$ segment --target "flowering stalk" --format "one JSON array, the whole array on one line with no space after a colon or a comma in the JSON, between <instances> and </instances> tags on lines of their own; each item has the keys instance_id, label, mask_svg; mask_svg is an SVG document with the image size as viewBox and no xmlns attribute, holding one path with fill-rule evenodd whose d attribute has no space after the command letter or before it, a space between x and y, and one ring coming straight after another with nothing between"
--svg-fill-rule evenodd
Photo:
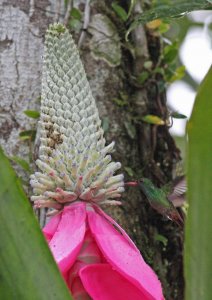
<instances>
[{"instance_id":1,"label":"flowering stalk","mask_svg":"<svg viewBox=\"0 0 212 300\"><path fill-rule=\"evenodd\" d=\"M61 210L66 203L70 203L77 200L90 201L100 204L108 203L115 204L120 204L117 200L121 195L120 193L124 191L123 175L113 176L114 172L120 168L121 164L112 162L110 154L113 150L114 146L114 141L106 147L102 128L94 98L92 96L88 81L74 42L66 29L60 24L50 26L46 36L44 62L42 82L41 116L39 124L41 137L40 142L39 158L36 163L41 172L37 172L31 176L31 183L35 195L31 198L34 202L36 207L50 207L55 209L52 214L56 213Z\"/></svg>"},{"instance_id":2,"label":"flowering stalk","mask_svg":"<svg viewBox=\"0 0 212 300\"><path fill-rule=\"evenodd\" d=\"M43 230L55 259L75 299L112 299L163 299L160 282L154 273L142 258L137 248L119 225L101 210L100 206L104 204L119 205L121 194L124 190L123 174L113 175L122 165L118 162L112 162L110 154L114 147L114 142L106 146L96 105L93 97L77 50L72 38L66 29L60 24L50 25L46 35L42 84L41 115L39 125L41 138L40 143L39 158L36 163L40 171L31 176L31 183L34 194L31 198L37 208L46 207L50 208L50 213L53 217Z\"/></svg>"}]
</instances>

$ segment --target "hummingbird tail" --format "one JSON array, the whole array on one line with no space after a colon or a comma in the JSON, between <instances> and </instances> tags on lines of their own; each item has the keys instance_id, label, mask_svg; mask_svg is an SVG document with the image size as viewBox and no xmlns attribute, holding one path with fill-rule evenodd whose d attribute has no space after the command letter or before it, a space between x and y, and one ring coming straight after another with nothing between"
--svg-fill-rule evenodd
<instances>
[{"instance_id":1,"label":"hummingbird tail","mask_svg":"<svg viewBox=\"0 0 212 300\"><path fill-rule=\"evenodd\" d=\"M184 226L184 217L180 214L179 210L178 213L176 217L174 218L173 219L174 222L181 228L185 227Z\"/></svg>"}]
</instances>

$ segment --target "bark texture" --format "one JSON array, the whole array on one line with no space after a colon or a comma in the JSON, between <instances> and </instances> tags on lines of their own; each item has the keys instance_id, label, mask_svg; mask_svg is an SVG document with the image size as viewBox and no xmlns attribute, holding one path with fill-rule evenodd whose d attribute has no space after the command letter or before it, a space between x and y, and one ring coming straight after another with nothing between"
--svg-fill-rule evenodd
<instances>
[{"instance_id":1,"label":"bark texture","mask_svg":"<svg viewBox=\"0 0 212 300\"><path fill-rule=\"evenodd\" d=\"M149 80L144 86L137 86L132 79L143 71L143 65L146 59L150 60L157 65L160 53L160 39L140 26L131 34L131 42L134 48L134 57L123 46L121 51L122 57L119 66L113 67L104 60L96 60L90 51L91 41L94 35L87 25L90 16L91 21L96 14L102 14L111 19L123 43L125 26L113 12L110 5L110 1L92 1L84 21L85 29L80 41L81 47L81 56L86 70L93 94L99 109L100 116L108 126L105 135L108 142L116 140L116 149L114 159L121 162L126 176L126 180L132 180L125 170L133 169L133 178L136 179L142 176L149 177L159 186L171 180L173 171L180 155L166 126L157 126L135 121L135 116L141 116L152 113L166 119L167 113L165 91L159 91L157 81L164 80L159 77L153 80ZM1 73L0 88L0 142L8 155L16 155L24 158L28 157L29 147L27 143L20 140L19 135L20 131L33 128L37 123L24 115L23 111L27 109L39 109L40 84L41 80L43 41L45 31L49 23L56 21L68 22L63 0L39 0L35 1L11 0L0 0L0 69ZM182 245L183 241L182 231L170 222L166 222L156 213L151 209L140 191L134 188L128 188L123 197L123 207L107 208L107 212L113 216L127 231L140 249L147 262L152 265L162 281L167 299L183 299ZM120 98L120 94L127 99L127 104L123 106L117 105L113 99ZM75 1L82 12L82 14L89 1ZM142 11L141 4L138 0L134 10L134 14ZM160 241L159 236L167 237L167 245ZM77 42L81 34L73 33ZM127 8L127 1L122 1L122 5Z\"/></svg>"}]
</instances>

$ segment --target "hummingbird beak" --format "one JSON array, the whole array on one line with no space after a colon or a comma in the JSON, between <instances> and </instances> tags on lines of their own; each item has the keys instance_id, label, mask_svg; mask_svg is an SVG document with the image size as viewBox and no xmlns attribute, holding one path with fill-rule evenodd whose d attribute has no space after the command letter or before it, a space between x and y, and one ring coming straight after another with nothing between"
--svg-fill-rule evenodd
<instances>
[{"instance_id":1,"label":"hummingbird beak","mask_svg":"<svg viewBox=\"0 0 212 300\"><path fill-rule=\"evenodd\" d=\"M128 186L138 186L138 181L134 181L130 182L125 182L125 185Z\"/></svg>"}]
</instances>

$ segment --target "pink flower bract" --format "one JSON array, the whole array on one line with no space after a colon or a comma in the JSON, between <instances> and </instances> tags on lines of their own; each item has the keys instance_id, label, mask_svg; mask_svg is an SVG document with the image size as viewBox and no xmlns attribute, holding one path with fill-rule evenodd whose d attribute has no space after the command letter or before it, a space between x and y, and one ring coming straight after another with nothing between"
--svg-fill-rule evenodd
<instances>
[{"instance_id":1,"label":"pink flower bract","mask_svg":"<svg viewBox=\"0 0 212 300\"><path fill-rule=\"evenodd\" d=\"M58 215L54 216L44 228L43 231L49 243L50 248L62 274L68 285L73 295L74 299L114 300L134 299L135 300L148 300L152 299L160 300L164 299L160 282L154 272L144 261L139 251L121 227L111 218L95 205L88 204L81 202L77 202L65 207L63 211Z\"/></svg>"}]
</instances>

